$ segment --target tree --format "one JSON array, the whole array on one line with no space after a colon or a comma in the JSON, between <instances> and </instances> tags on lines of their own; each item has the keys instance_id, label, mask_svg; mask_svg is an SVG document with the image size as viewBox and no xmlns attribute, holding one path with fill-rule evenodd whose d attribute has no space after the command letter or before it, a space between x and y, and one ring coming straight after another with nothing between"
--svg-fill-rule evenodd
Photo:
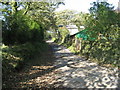
<instances>
[{"instance_id":1,"label":"tree","mask_svg":"<svg viewBox=\"0 0 120 90\"><path fill-rule=\"evenodd\" d=\"M86 16L87 18L89 14L88 13L84 13L80 12L81 13L76 13L72 19L71 18L71 23L75 24L80 30L80 26L85 26L86 18Z\"/></svg>"},{"instance_id":2,"label":"tree","mask_svg":"<svg viewBox=\"0 0 120 90\"><path fill-rule=\"evenodd\" d=\"M99 32L105 35L105 34L109 33L109 29L111 25L115 25L116 23L116 16L114 11L113 10L114 7L110 4L106 2L96 2L98 3L94 2L93 5L94 6L90 8L90 12L93 18L94 18L93 23L94 21L94 28L95 26L98 27L94 29L97 29L98 34Z\"/></svg>"},{"instance_id":3,"label":"tree","mask_svg":"<svg viewBox=\"0 0 120 90\"><path fill-rule=\"evenodd\" d=\"M60 25L68 25L72 23L71 20L72 19L74 18L75 12L76 11L68 10L63 10L65 11L56 12L56 15L55 16L57 20L57 23L55 24Z\"/></svg>"},{"instance_id":4,"label":"tree","mask_svg":"<svg viewBox=\"0 0 120 90\"><path fill-rule=\"evenodd\" d=\"M45 30L47 30L51 27L55 27L56 20L55 22L54 17L54 11L56 7L52 7L56 5L51 5L50 3L44 2L18 2L12 1L14 2L3 2L1 3L5 6L4 7L2 10L4 14L5 20L4 22L3 20L3 40L4 42L12 44L17 43L24 43L28 41L43 41L44 39L44 34ZM7 40L7 36L8 36L13 40ZM22 7L22 9L17 9L20 7ZM34 39L34 40L31 39L35 38ZM23 38L22 36L23 34Z\"/></svg>"},{"instance_id":5,"label":"tree","mask_svg":"<svg viewBox=\"0 0 120 90\"><path fill-rule=\"evenodd\" d=\"M113 10L113 6L106 2L94 2L92 7L90 9L90 15L85 19L87 19L85 23L86 23L86 27L88 30L87 34L88 34L90 38L95 37L96 37L96 40L92 41L89 40L84 42L84 44L82 48L82 53L87 54L88 57L91 57L97 60L98 60L99 63L111 64L117 66L119 66L119 62L120 58L119 56L119 52L120 46L119 48L120 40L119 42L120 38L119 40L120 34L120 29L118 21L119 19L117 18L120 18L118 14ZM100 37L98 40L97 37ZM102 35L101 37L98 35Z\"/></svg>"}]
</instances>

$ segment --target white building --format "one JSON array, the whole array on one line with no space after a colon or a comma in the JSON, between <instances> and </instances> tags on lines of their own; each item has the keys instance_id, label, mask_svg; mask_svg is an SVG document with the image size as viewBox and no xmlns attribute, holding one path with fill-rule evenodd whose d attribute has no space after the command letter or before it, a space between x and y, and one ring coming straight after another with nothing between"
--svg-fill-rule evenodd
<instances>
[{"instance_id":1,"label":"white building","mask_svg":"<svg viewBox=\"0 0 120 90\"><path fill-rule=\"evenodd\" d=\"M75 25L67 25L66 27L70 33L70 35L73 35L79 32L78 27ZM82 29L86 28L84 26L80 26L81 30Z\"/></svg>"}]
</instances>

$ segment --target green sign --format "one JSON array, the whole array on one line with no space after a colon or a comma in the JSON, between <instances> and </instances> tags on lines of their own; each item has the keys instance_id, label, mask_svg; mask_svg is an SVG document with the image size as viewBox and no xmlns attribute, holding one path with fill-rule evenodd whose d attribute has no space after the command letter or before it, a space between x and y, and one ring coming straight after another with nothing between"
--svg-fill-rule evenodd
<instances>
[{"instance_id":1,"label":"green sign","mask_svg":"<svg viewBox=\"0 0 120 90\"><path fill-rule=\"evenodd\" d=\"M87 33L88 30L85 29L81 31L76 34L75 37L80 38L82 38L84 40L92 40L92 41L96 39L97 38L90 37Z\"/></svg>"},{"instance_id":2,"label":"green sign","mask_svg":"<svg viewBox=\"0 0 120 90\"><path fill-rule=\"evenodd\" d=\"M77 38L83 38L83 40L87 40L88 36L85 32L88 30L85 30L87 29L83 30L79 32L75 35Z\"/></svg>"}]
</instances>

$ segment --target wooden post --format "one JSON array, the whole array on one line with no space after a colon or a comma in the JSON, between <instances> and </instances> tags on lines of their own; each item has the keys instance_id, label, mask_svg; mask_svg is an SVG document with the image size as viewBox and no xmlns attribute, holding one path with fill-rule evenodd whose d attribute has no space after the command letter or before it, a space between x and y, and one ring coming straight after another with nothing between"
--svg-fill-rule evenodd
<instances>
[{"instance_id":1,"label":"wooden post","mask_svg":"<svg viewBox=\"0 0 120 90\"><path fill-rule=\"evenodd\" d=\"M82 46L82 38L75 38L75 45L76 51L79 50L81 50Z\"/></svg>"},{"instance_id":2,"label":"wooden post","mask_svg":"<svg viewBox=\"0 0 120 90\"><path fill-rule=\"evenodd\" d=\"M80 40L79 49L81 52L82 44L82 38L78 39Z\"/></svg>"}]
</instances>

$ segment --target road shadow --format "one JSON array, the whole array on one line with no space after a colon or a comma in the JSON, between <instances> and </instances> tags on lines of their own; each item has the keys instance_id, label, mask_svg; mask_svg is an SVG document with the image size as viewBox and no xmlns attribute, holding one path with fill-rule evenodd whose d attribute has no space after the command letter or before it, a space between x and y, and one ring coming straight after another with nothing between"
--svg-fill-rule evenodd
<instances>
[{"instance_id":1,"label":"road shadow","mask_svg":"<svg viewBox=\"0 0 120 90\"><path fill-rule=\"evenodd\" d=\"M59 90L59 88L62 88L62 90L76 90L81 88L86 90L89 88L101 88L110 87L115 84L115 78L111 75L113 74L108 74L106 73L111 71L108 70L107 72L107 69L106 68L98 67L98 65L94 63L92 63L82 58L71 53L64 48L65 47L58 46L55 44L50 44L50 50L42 55L38 56L35 60L30 61L24 70L18 74L14 76L14 79L13 76L11 80L7 85L10 87L12 87L16 89L23 88L31 88L33 89L40 88L44 90L47 88L53 90L53 88L57 88ZM45 78L51 78L49 79L45 80L47 79ZM40 82L43 81L45 82ZM49 81L50 80L52 81Z\"/></svg>"}]
</instances>

